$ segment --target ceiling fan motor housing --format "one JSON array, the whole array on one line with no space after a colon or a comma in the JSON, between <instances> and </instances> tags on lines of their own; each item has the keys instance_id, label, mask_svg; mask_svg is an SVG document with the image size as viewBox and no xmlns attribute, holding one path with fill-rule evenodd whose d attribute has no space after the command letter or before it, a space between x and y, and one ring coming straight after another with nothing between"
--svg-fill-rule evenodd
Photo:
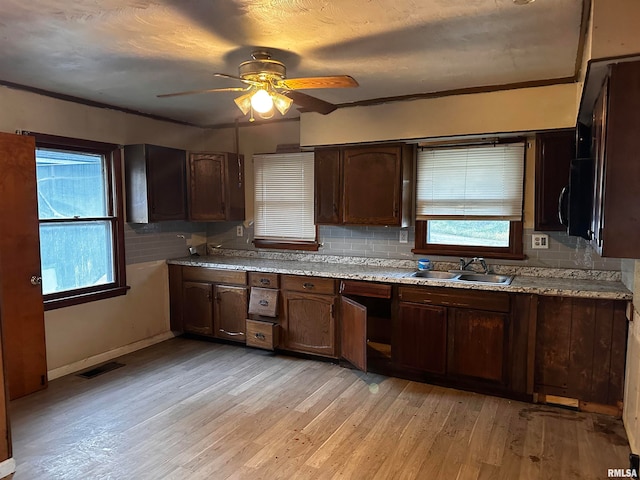
<instances>
[{"instance_id":1,"label":"ceiling fan motor housing","mask_svg":"<svg viewBox=\"0 0 640 480\"><path fill-rule=\"evenodd\" d=\"M244 62L239 65L239 76L244 79L258 81L281 80L286 77L286 68L283 63L276 60L271 59L268 54L261 54L256 52L252 55L254 59Z\"/></svg>"}]
</instances>

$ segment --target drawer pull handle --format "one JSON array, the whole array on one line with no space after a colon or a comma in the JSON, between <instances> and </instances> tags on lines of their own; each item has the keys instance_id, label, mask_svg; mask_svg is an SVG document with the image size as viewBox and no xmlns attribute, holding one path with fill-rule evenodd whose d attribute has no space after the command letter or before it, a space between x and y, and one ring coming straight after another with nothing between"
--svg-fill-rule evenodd
<instances>
[{"instance_id":1,"label":"drawer pull handle","mask_svg":"<svg viewBox=\"0 0 640 480\"><path fill-rule=\"evenodd\" d=\"M220 332L230 336L242 336L245 334L242 332L229 332L223 329L219 329Z\"/></svg>"},{"instance_id":2,"label":"drawer pull handle","mask_svg":"<svg viewBox=\"0 0 640 480\"><path fill-rule=\"evenodd\" d=\"M259 305L264 306L265 306L265 307L269 305L269 302L266 300L263 299L259 301Z\"/></svg>"},{"instance_id":3,"label":"drawer pull handle","mask_svg":"<svg viewBox=\"0 0 640 480\"><path fill-rule=\"evenodd\" d=\"M305 282L302 286L306 289L310 289L314 288L315 285L312 283Z\"/></svg>"},{"instance_id":4,"label":"drawer pull handle","mask_svg":"<svg viewBox=\"0 0 640 480\"><path fill-rule=\"evenodd\" d=\"M266 340L266 336L262 333L258 333L260 332L256 333L255 334L255 338L261 340Z\"/></svg>"},{"instance_id":5,"label":"drawer pull handle","mask_svg":"<svg viewBox=\"0 0 640 480\"><path fill-rule=\"evenodd\" d=\"M270 285L270 280L266 278L262 278L259 280L260 284L265 285Z\"/></svg>"}]
</instances>

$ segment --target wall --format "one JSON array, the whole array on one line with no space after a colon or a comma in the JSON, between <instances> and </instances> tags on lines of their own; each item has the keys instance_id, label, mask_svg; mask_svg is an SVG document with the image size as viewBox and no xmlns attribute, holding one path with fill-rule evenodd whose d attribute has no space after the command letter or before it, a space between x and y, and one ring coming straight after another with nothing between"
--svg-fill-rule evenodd
<instances>
[{"instance_id":1,"label":"wall","mask_svg":"<svg viewBox=\"0 0 640 480\"><path fill-rule=\"evenodd\" d=\"M474 135L501 132L521 132L575 127L578 104L577 83L435 98L403 101L378 105L342 108L326 116L315 113L302 113L300 143L305 146L407 139L417 139L464 135Z\"/></svg>"},{"instance_id":2,"label":"wall","mask_svg":"<svg viewBox=\"0 0 640 480\"><path fill-rule=\"evenodd\" d=\"M188 242L204 243L207 225L192 225L182 221L160 226L145 226L127 225L125 229L128 293L124 296L46 312L45 318L48 370L51 378L73 371L170 336L168 316L168 286L165 259L187 254ZM0 131L9 132L24 130L120 144L135 143L152 143L172 147L199 150L216 149L215 139L209 130L163 122L112 110L85 106L4 87L0 89L0 104L4 107L0 120Z\"/></svg>"}]
</instances>

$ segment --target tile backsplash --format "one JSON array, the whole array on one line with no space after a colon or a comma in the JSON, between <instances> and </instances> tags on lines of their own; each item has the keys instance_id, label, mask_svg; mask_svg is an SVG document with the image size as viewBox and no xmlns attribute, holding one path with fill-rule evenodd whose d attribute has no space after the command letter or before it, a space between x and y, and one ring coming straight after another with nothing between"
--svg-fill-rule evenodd
<instances>
[{"instance_id":1,"label":"tile backsplash","mask_svg":"<svg viewBox=\"0 0 640 480\"><path fill-rule=\"evenodd\" d=\"M396 227L332 226L318 226L318 236L321 247L317 254L359 257L366 257L415 260L422 256L411 253L414 241L414 228L408 228L408 243L400 243L399 238L401 229ZM532 229L524 229L524 251L527 258L521 261L511 260L497 260L491 259L489 263L538 267L607 270L621 271L621 259L601 258L584 239L569 236L562 232L546 232L549 236L549 249L531 249L531 241ZM244 236L236 237L236 227L239 223L208 223L207 243L224 248L247 250L256 250L253 245L253 228L250 226L244 229ZM452 257L434 256L430 259L436 260L451 261Z\"/></svg>"}]
</instances>

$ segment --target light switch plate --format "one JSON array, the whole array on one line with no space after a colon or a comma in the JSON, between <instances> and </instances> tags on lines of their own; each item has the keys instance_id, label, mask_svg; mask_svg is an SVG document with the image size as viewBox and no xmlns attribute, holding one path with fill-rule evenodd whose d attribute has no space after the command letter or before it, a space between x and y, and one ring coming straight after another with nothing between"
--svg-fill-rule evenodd
<instances>
[{"instance_id":1,"label":"light switch plate","mask_svg":"<svg viewBox=\"0 0 640 480\"><path fill-rule=\"evenodd\" d=\"M399 237L399 242L402 243L408 243L408 231L406 230L400 230Z\"/></svg>"},{"instance_id":2,"label":"light switch plate","mask_svg":"<svg viewBox=\"0 0 640 480\"><path fill-rule=\"evenodd\" d=\"M243 237L243 227L242 225L238 225L236 228L236 236L239 237Z\"/></svg>"},{"instance_id":3,"label":"light switch plate","mask_svg":"<svg viewBox=\"0 0 640 480\"><path fill-rule=\"evenodd\" d=\"M534 233L533 235L532 233L532 249L547 249L549 248L548 239L549 239L548 235L544 234L538 234Z\"/></svg>"}]
</instances>

